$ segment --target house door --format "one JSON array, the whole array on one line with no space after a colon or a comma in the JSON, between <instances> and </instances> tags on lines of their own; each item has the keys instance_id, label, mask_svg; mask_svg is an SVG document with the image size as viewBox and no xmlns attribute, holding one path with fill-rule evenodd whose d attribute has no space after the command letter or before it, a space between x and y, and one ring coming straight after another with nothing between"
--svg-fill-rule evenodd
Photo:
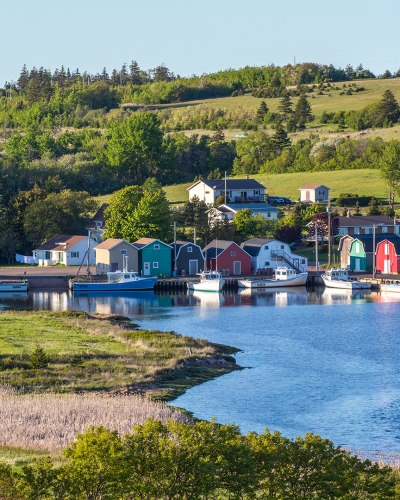
<instances>
[{"instance_id":1,"label":"house door","mask_svg":"<svg viewBox=\"0 0 400 500\"><path fill-rule=\"evenodd\" d=\"M390 274L391 271L390 260L386 260L385 258L384 263L384 274Z\"/></svg>"},{"instance_id":2,"label":"house door","mask_svg":"<svg viewBox=\"0 0 400 500\"><path fill-rule=\"evenodd\" d=\"M189 275L196 275L198 272L198 260L189 260Z\"/></svg>"},{"instance_id":3,"label":"house door","mask_svg":"<svg viewBox=\"0 0 400 500\"><path fill-rule=\"evenodd\" d=\"M360 261L362 259L358 258L355 258L355 271L358 272L361 270Z\"/></svg>"},{"instance_id":4,"label":"house door","mask_svg":"<svg viewBox=\"0 0 400 500\"><path fill-rule=\"evenodd\" d=\"M236 275L240 275L241 273L241 261L234 261L233 264L233 274Z\"/></svg>"},{"instance_id":5,"label":"house door","mask_svg":"<svg viewBox=\"0 0 400 500\"><path fill-rule=\"evenodd\" d=\"M310 199L310 191L306 191L306 201L309 201Z\"/></svg>"},{"instance_id":6,"label":"house door","mask_svg":"<svg viewBox=\"0 0 400 500\"><path fill-rule=\"evenodd\" d=\"M143 266L144 274L145 276L149 276L150 274L150 262L144 262Z\"/></svg>"},{"instance_id":7,"label":"house door","mask_svg":"<svg viewBox=\"0 0 400 500\"><path fill-rule=\"evenodd\" d=\"M111 272L116 272L118 269L118 263L111 263Z\"/></svg>"}]
</instances>

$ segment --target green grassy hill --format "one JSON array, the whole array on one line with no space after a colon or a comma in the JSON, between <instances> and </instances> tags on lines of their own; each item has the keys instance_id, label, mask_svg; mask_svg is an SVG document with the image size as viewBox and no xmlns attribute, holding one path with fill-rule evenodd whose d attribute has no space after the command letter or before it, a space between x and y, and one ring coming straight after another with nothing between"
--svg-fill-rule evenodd
<instances>
[{"instance_id":1,"label":"green grassy hill","mask_svg":"<svg viewBox=\"0 0 400 500\"><path fill-rule=\"evenodd\" d=\"M378 169L361 169L357 170L326 171L277 174L259 174L251 175L250 177L260 182L262 181L267 188L267 194L288 197L293 200L297 200L300 194L299 189L303 184L318 183L324 184L331 188L330 194L332 198L338 197L338 194L348 192L368 196L374 196L382 201L386 201L388 192L384 181L382 178ZM187 188L193 183L186 183L169 186L163 188L170 203L183 203L187 201L188 197ZM97 197L101 203L109 203L110 195Z\"/></svg>"}]
</instances>

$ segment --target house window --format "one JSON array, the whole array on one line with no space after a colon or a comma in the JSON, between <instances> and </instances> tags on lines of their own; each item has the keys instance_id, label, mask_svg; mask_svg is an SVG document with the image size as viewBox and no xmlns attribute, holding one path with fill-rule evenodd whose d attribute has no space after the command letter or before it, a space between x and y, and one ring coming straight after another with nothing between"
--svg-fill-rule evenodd
<instances>
[{"instance_id":1,"label":"house window","mask_svg":"<svg viewBox=\"0 0 400 500\"><path fill-rule=\"evenodd\" d=\"M205 194L209 194L210 192L209 191L205 191Z\"/></svg>"},{"instance_id":2,"label":"house window","mask_svg":"<svg viewBox=\"0 0 400 500\"><path fill-rule=\"evenodd\" d=\"M187 247L187 252L191 253L193 250L194 249L190 246L191 247Z\"/></svg>"},{"instance_id":3,"label":"house window","mask_svg":"<svg viewBox=\"0 0 400 500\"><path fill-rule=\"evenodd\" d=\"M388 231L388 227L386 226L382 226L382 233L387 233Z\"/></svg>"},{"instance_id":4,"label":"house window","mask_svg":"<svg viewBox=\"0 0 400 500\"><path fill-rule=\"evenodd\" d=\"M269 211L267 214L268 219L269 218L271 217L271 213Z\"/></svg>"},{"instance_id":5,"label":"house window","mask_svg":"<svg viewBox=\"0 0 400 500\"><path fill-rule=\"evenodd\" d=\"M269 261L265 261L264 265L267 266L271 265L270 264L270 262Z\"/></svg>"},{"instance_id":6,"label":"house window","mask_svg":"<svg viewBox=\"0 0 400 500\"><path fill-rule=\"evenodd\" d=\"M357 242L355 246L355 250L357 254L360 253L360 244Z\"/></svg>"},{"instance_id":7,"label":"house window","mask_svg":"<svg viewBox=\"0 0 400 500\"><path fill-rule=\"evenodd\" d=\"M51 259L51 252L49 251L45 251L45 259L47 260Z\"/></svg>"},{"instance_id":8,"label":"house window","mask_svg":"<svg viewBox=\"0 0 400 500\"><path fill-rule=\"evenodd\" d=\"M365 228L365 234L373 234L373 228Z\"/></svg>"},{"instance_id":9,"label":"house window","mask_svg":"<svg viewBox=\"0 0 400 500\"><path fill-rule=\"evenodd\" d=\"M268 245L265 245L264 248L266 250L268 250Z\"/></svg>"},{"instance_id":10,"label":"house window","mask_svg":"<svg viewBox=\"0 0 400 500\"><path fill-rule=\"evenodd\" d=\"M154 244L154 248L153 246L154 250L159 250L160 249L160 245L158 244Z\"/></svg>"},{"instance_id":11,"label":"house window","mask_svg":"<svg viewBox=\"0 0 400 500\"><path fill-rule=\"evenodd\" d=\"M79 258L79 252L71 252L71 258Z\"/></svg>"},{"instance_id":12,"label":"house window","mask_svg":"<svg viewBox=\"0 0 400 500\"><path fill-rule=\"evenodd\" d=\"M301 264L305 264L306 263L305 259L301 259L300 262Z\"/></svg>"},{"instance_id":13,"label":"house window","mask_svg":"<svg viewBox=\"0 0 400 500\"><path fill-rule=\"evenodd\" d=\"M281 245L281 249L284 249L284 245Z\"/></svg>"},{"instance_id":14,"label":"house window","mask_svg":"<svg viewBox=\"0 0 400 500\"><path fill-rule=\"evenodd\" d=\"M127 249L121 249L120 252L121 255L127 255Z\"/></svg>"},{"instance_id":15,"label":"house window","mask_svg":"<svg viewBox=\"0 0 400 500\"><path fill-rule=\"evenodd\" d=\"M236 250L231 250L230 252L230 256L233 257L237 256L236 255Z\"/></svg>"},{"instance_id":16,"label":"house window","mask_svg":"<svg viewBox=\"0 0 400 500\"><path fill-rule=\"evenodd\" d=\"M158 269L159 267L159 263L157 262L153 262L153 267L154 269Z\"/></svg>"}]
</instances>

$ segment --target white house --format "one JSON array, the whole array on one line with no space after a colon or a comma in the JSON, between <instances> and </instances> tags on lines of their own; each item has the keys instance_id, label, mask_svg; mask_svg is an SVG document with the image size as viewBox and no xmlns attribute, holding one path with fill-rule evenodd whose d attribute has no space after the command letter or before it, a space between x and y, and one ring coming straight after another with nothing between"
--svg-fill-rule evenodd
<instances>
[{"instance_id":1,"label":"white house","mask_svg":"<svg viewBox=\"0 0 400 500\"><path fill-rule=\"evenodd\" d=\"M308 267L308 258L292 253L289 244L277 240L265 238L252 238L242 243L241 246L245 251L251 255L252 272L256 272L269 268L275 269L280 266L288 266L299 272L306 272Z\"/></svg>"},{"instance_id":2,"label":"white house","mask_svg":"<svg viewBox=\"0 0 400 500\"><path fill-rule=\"evenodd\" d=\"M300 193L300 201L305 202L309 202L313 203L320 202L328 202L330 188L324 185L312 184L307 184L300 188L299 187Z\"/></svg>"},{"instance_id":3,"label":"white house","mask_svg":"<svg viewBox=\"0 0 400 500\"><path fill-rule=\"evenodd\" d=\"M76 236L57 234L38 247L37 249L33 250L33 255L40 266L51 266L59 264L62 264L70 266L76 265L87 264L88 236ZM94 249L98 243L90 239L89 265L95 265L95 253Z\"/></svg>"},{"instance_id":4,"label":"white house","mask_svg":"<svg viewBox=\"0 0 400 500\"><path fill-rule=\"evenodd\" d=\"M250 209L254 215L261 214L264 218L269 219L273 219L277 220L278 218L279 209L267 203L242 203L238 204L224 204L216 208L212 208L208 211L210 220L214 218L220 220L232 220L237 212L237 211L245 209Z\"/></svg>"},{"instance_id":5,"label":"white house","mask_svg":"<svg viewBox=\"0 0 400 500\"><path fill-rule=\"evenodd\" d=\"M209 205L213 205L219 196L225 196L225 182L226 184L226 195L230 203L251 202L264 202L266 189L264 185L252 179L246 179L208 180L199 180L188 188L187 189L189 193L189 201L195 196L200 200Z\"/></svg>"}]
</instances>

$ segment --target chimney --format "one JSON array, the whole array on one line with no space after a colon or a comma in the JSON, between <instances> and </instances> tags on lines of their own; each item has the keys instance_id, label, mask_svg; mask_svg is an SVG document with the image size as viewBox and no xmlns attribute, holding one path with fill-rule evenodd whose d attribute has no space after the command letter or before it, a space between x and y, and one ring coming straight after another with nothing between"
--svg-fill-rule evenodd
<instances>
[{"instance_id":1,"label":"chimney","mask_svg":"<svg viewBox=\"0 0 400 500\"><path fill-rule=\"evenodd\" d=\"M249 178L248 174L247 176L246 174L246 180L250 179Z\"/></svg>"},{"instance_id":2,"label":"chimney","mask_svg":"<svg viewBox=\"0 0 400 500\"><path fill-rule=\"evenodd\" d=\"M350 210L347 210L347 217L350 217Z\"/></svg>"}]
</instances>

